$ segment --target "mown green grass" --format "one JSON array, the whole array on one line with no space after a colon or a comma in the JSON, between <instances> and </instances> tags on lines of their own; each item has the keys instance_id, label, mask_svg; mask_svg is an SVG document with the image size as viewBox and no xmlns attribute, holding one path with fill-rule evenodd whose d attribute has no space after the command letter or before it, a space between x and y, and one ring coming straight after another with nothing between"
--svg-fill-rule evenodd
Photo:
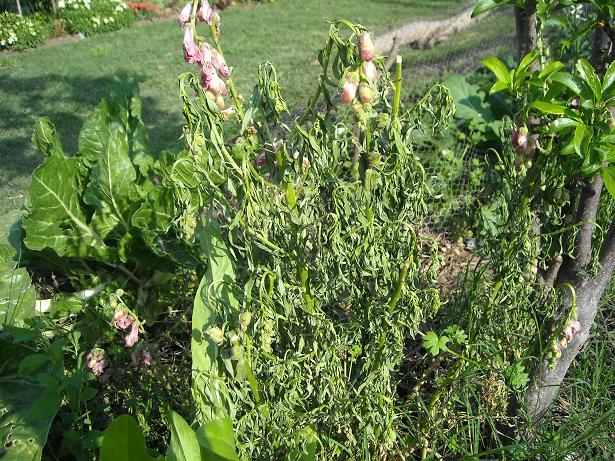
<instances>
[{"instance_id":1,"label":"mown green grass","mask_svg":"<svg viewBox=\"0 0 615 461\"><path fill-rule=\"evenodd\" d=\"M177 75L193 68L183 62L181 46L182 34L173 18L163 21L139 23L130 28L85 39L47 46L17 54L0 56L0 201L0 213L23 204L30 174L41 160L30 144L32 126L37 117L47 115L53 119L67 153L76 151L78 132L84 120L108 90L114 76L134 78L139 81L143 100L144 119L151 134L152 146L157 150L173 145L180 136L182 123L181 108L177 95ZM324 41L329 30L325 19L342 17L369 26L378 34L418 17L442 17L463 7L457 0L281 0L277 3L232 8L223 12L222 41L228 61L235 69L235 79L242 94L249 96L258 62L269 59L276 66L283 86L283 93L292 108L306 100L312 90L318 70L315 54ZM452 41L427 52L439 53L452 45Z\"/></svg>"}]
</instances>

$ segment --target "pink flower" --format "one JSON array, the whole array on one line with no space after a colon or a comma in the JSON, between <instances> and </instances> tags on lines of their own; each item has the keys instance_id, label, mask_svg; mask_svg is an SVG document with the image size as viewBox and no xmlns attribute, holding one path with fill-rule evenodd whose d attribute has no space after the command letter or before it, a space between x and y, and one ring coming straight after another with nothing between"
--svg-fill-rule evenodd
<instances>
[{"instance_id":1,"label":"pink flower","mask_svg":"<svg viewBox=\"0 0 615 461\"><path fill-rule=\"evenodd\" d=\"M132 327L130 332L125 338L125 343L127 347L131 347L135 345L138 341L139 328L137 324L133 322Z\"/></svg>"},{"instance_id":2,"label":"pink flower","mask_svg":"<svg viewBox=\"0 0 615 461\"><path fill-rule=\"evenodd\" d=\"M202 62L201 60L202 66L207 66L211 67L212 57L212 50L210 44L206 42L203 42L202 47Z\"/></svg>"},{"instance_id":3,"label":"pink flower","mask_svg":"<svg viewBox=\"0 0 615 461\"><path fill-rule=\"evenodd\" d=\"M369 103L374 99L374 95L372 90L369 85L365 82L361 82L359 86L359 95L361 102L365 104Z\"/></svg>"},{"instance_id":4,"label":"pink flower","mask_svg":"<svg viewBox=\"0 0 615 461\"><path fill-rule=\"evenodd\" d=\"M197 63L203 61L203 56L202 52L200 48L196 43L194 39L194 34L191 28L187 27L185 30L183 46L184 50L184 57L185 61L191 64Z\"/></svg>"},{"instance_id":5,"label":"pink flower","mask_svg":"<svg viewBox=\"0 0 615 461\"><path fill-rule=\"evenodd\" d=\"M266 161L266 156L265 152L262 152L257 156L256 161L256 165L259 167L261 167L265 165Z\"/></svg>"},{"instance_id":6,"label":"pink flower","mask_svg":"<svg viewBox=\"0 0 615 461\"><path fill-rule=\"evenodd\" d=\"M148 349L144 349L140 350L136 350L131 353L131 366L134 368L141 366L139 365L150 366L153 364L153 359L151 354Z\"/></svg>"},{"instance_id":7,"label":"pink flower","mask_svg":"<svg viewBox=\"0 0 615 461\"><path fill-rule=\"evenodd\" d=\"M355 97L357 89L357 85L349 81L344 82L342 98L343 103L347 104L352 102L352 101Z\"/></svg>"},{"instance_id":8,"label":"pink flower","mask_svg":"<svg viewBox=\"0 0 615 461\"><path fill-rule=\"evenodd\" d=\"M177 19L179 24L181 27L185 27L190 21L191 17L192 4L191 2L187 4L186 4L182 10L181 11Z\"/></svg>"},{"instance_id":9,"label":"pink flower","mask_svg":"<svg viewBox=\"0 0 615 461\"><path fill-rule=\"evenodd\" d=\"M363 33L360 39L360 44L359 44L361 56L363 60L367 61L371 61L373 59L374 55L375 48L370 36L370 35L367 31Z\"/></svg>"},{"instance_id":10,"label":"pink flower","mask_svg":"<svg viewBox=\"0 0 615 461\"><path fill-rule=\"evenodd\" d=\"M99 348L95 348L87 354L86 358L87 362L87 365L95 376L101 376L105 373L105 369L108 365L108 361L106 358L105 351Z\"/></svg>"},{"instance_id":11,"label":"pink flower","mask_svg":"<svg viewBox=\"0 0 615 461\"><path fill-rule=\"evenodd\" d=\"M515 124L515 129L512 134L512 144L515 149L518 153L525 153L528 147L528 129L524 126L520 126L519 124Z\"/></svg>"},{"instance_id":12,"label":"pink flower","mask_svg":"<svg viewBox=\"0 0 615 461\"><path fill-rule=\"evenodd\" d=\"M211 77L209 81L207 90L217 95L220 94L225 97L228 93L228 88L223 80L218 76L216 72L214 72Z\"/></svg>"},{"instance_id":13,"label":"pink flower","mask_svg":"<svg viewBox=\"0 0 615 461\"><path fill-rule=\"evenodd\" d=\"M120 330L125 330L133 323L133 319L131 315L125 311L119 310L115 312L113 319L113 323L114 327Z\"/></svg>"},{"instance_id":14,"label":"pink flower","mask_svg":"<svg viewBox=\"0 0 615 461\"><path fill-rule=\"evenodd\" d=\"M576 319L573 319L570 323L570 325L571 331L573 335L581 331L581 326L580 322Z\"/></svg>"},{"instance_id":15,"label":"pink flower","mask_svg":"<svg viewBox=\"0 0 615 461\"><path fill-rule=\"evenodd\" d=\"M363 62L362 67L363 73L368 80L372 82L377 81L378 77L377 71L375 66L372 61L367 61Z\"/></svg>"},{"instance_id":16,"label":"pink flower","mask_svg":"<svg viewBox=\"0 0 615 461\"><path fill-rule=\"evenodd\" d=\"M302 166L303 170L307 170L305 169L309 168L310 164L308 157L304 156L302 160Z\"/></svg>"},{"instance_id":17,"label":"pink flower","mask_svg":"<svg viewBox=\"0 0 615 461\"><path fill-rule=\"evenodd\" d=\"M212 24L212 19L214 12L209 4L208 0L202 0L200 8L197 11L197 20L200 21L205 22L210 25Z\"/></svg>"},{"instance_id":18,"label":"pink flower","mask_svg":"<svg viewBox=\"0 0 615 461\"><path fill-rule=\"evenodd\" d=\"M216 49L212 49L213 56L212 61L213 66L218 70L223 77L230 77L231 75L230 71L226 63L224 58Z\"/></svg>"},{"instance_id":19,"label":"pink flower","mask_svg":"<svg viewBox=\"0 0 615 461\"><path fill-rule=\"evenodd\" d=\"M146 349L143 353L143 360L142 358L143 365L147 366L151 366L153 362L153 359L149 351Z\"/></svg>"}]
</instances>

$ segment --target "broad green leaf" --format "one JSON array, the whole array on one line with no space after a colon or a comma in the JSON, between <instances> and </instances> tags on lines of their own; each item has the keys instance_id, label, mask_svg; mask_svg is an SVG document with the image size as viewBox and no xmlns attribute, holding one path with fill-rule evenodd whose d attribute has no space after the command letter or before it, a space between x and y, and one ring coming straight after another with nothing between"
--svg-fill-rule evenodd
<instances>
[{"instance_id":1,"label":"broad green leaf","mask_svg":"<svg viewBox=\"0 0 615 461\"><path fill-rule=\"evenodd\" d=\"M208 461L239 461L236 451L235 440L231 419L226 418L212 420L207 422L196 431L196 435L199 443L203 451L204 459Z\"/></svg>"},{"instance_id":2,"label":"broad green leaf","mask_svg":"<svg viewBox=\"0 0 615 461\"><path fill-rule=\"evenodd\" d=\"M138 207L140 202L135 183L137 175L133 165L128 155L128 143L123 134L117 134L110 137L96 164L91 170L89 183L85 192L84 201L89 205L93 206L95 210L92 220L92 224L97 233L103 238L113 234L118 239L130 230L130 220L133 212Z\"/></svg>"},{"instance_id":3,"label":"broad green leaf","mask_svg":"<svg viewBox=\"0 0 615 461\"><path fill-rule=\"evenodd\" d=\"M471 17L473 18L500 6L495 0L478 0L474 9L472 12Z\"/></svg>"},{"instance_id":4,"label":"broad green leaf","mask_svg":"<svg viewBox=\"0 0 615 461\"><path fill-rule=\"evenodd\" d=\"M560 71L561 69L565 67L564 64L558 61L555 61L550 63L546 66L540 71L538 76L542 80L547 78L556 72Z\"/></svg>"},{"instance_id":5,"label":"broad green leaf","mask_svg":"<svg viewBox=\"0 0 615 461\"><path fill-rule=\"evenodd\" d=\"M543 101L535 101L530 104L530 108L534 108L540 111L540 112L557 115L563 115L566 111L566 107L558 104L555 104Z\"/></svg>"},{"instance_id":6,"label":"broad green leaf","mask_svg":"<svg viewBox=\"0 0 615 461\"><path fill-rule=\"evenodd\" d=\"M480 92L478 86L468 83L462 75L451 75L444 80L443 84L450 90L454 100L456 108L455 117L466 120L477 122L490 123L495 120L489 103L484 100L484 94Z\"/></svg>"},{"instance_id":7,"label":"broad green leaf","mask_svg":"<svg viewBox=\"0 0 615 461\"><path fill-rule=\"evenodd\" d=\"M144 126L141 117L141 102L137 85L134 81L116 81L107 97L103 99L92 116L85 121L79 136L79 154L83 159L85 164L91 167L97 163L107 144L110 137L124 135L127 140L129 157L134 164L138 166L142 175L146 177L152 167L154 160L151 154Z\"/></svg>"},{"instance_id":8,"label":"broad green leaf","mask_svg":"<svg viewBox=\"0 0 615 461\"><path fill-rule=\"evenodd\" d=\"M615 87L615 60L609 66L605 74L602 85L602 98L607 100L607 96Z\"/></svg>"},{"instance_id":9,"label":"broad green leaf","mask_svg":"<svg viewBox=\"0 0 615 461\"><path fill-rule=\"evenodd\" d=\"M587 83L591 90L593 94L593 98L598 101L602 100L601 92L602 94L600 81L593 68L589 62L584 59L580 59L577 63L576 67L582 79Z\"/></svg>"},{"instance_id":10,"label":"broad green leaf","mask_svg":"<svg viewBox=\"0 0 615 461\"><path fill-rule=\"evenodd\" d=\"M32 316L35 311L36 294L28 273L25 268L16 268L12 260L4 262L0 260L0 326L9 325L24 326L24 320Z\"/></svg>"},{"instance_id":11,"label":"broad green leaf","mask_svg":"<svg viewBox=\"0 0 615 461\"><path fill-rule=\"evenodd\" d=\"M0 458L4 461L40 461L51 424L60 406L61 398L59 391L60 380L64 375L62 351L63 342L57 342L44 349L38 349L37 344L40 340L40 332L33 329L22 329L13 326L3 330L12 334L0 336L0 361L2 365L0 385L0 447ZM19 373L19 367L24 373ZM43 380L45 386L40 385ZM39 373L33 374L36 369ZM32 354L36 349L38 353Z\"/></svg>"},{"instance_id":12,"label":"broad green leaf","mask_svg":"<svg viewBox=\"0 0 615 461\"><path fill-rule=\"evenodd\" d=\"M8 253L10 253L9 258L16 261L20 260L21 253L22 231L22 220L23 210L12 210L0 217L0 246L5 246L9 248ZM0 263L3 259L6 263L10 259L4 259L0 253Z\"/></svg>"},{"instance_id":13,"label":"broad green leaf","mask_svg":"<svg viewBox=\"0 0 615 461\"><path fill-rule=\"evenodd\" d=\"M48 433L52 422L60 406L61 400L60 395L46 390L29 382L22 376L16 383L0 386L0 435L3 445L0 449L0 458L4 461L41 461L43 448L47 440Z\"/></svg>"},{"instance_id":14,"label":"broad green leaf","mask_svg":"<svg viewBox=\"0 0 615 461\"><path fill-rule=\"evenodd\" d=\"M195 297L192 320L192 335L191 348L195 399L205 421L230 416L231 411L227 397L226 384L221 377L224 372L218 363L218 346L210 336L209 331L212 327L221 328L225 321L237 322L239 315L239 302L235 294L235 274L232 260L222 237L219 224L211 218L207 218L205 227L197 228L197 237L209 266L201 281Z\"/></svg>"},{"instance_id":15,"label":"broad green leaf","mask_svg":"<svg viewBox=\"0 0 615 461\"><path fill-rule=\"evenodd\" d=\"M521 61L517 69L521 72L528 70L533 63L539 58L540 54L538 51L533 51L524 56L524 57Z\"/></svg>"},{"instance_id":16,"label":"broad green leaf","mask_svg":"<svg viewBox=\"0 0 615 461\"><path fill-rule=\"evenodd\" d=\"M44 157L55 156L62 156L64 153L59 139L57 135L55 127L48 117L41 117L36 120L32 137L32 141L35 146Z\"/></svg>"},{"instance_id":17,"label":"broad green leaf","mask_svg":"<svg viewBox=\"0 0 615 461\"><path fill-rule=\"evenodd\" d=\"M141 237L151 251L159 257L169 259L185 267L194 268L202 262L193 254L196 248L188 247L171 232L170 228L176 216L175 203L175 198L172 190L164 187L155 187L148 192L145 200L137 211L133 214L131 222L134 227L138 228Z\"/></svg>"},{"instance_id":18,"label":"broad green leaf","mask_svg":"<svg viewBox=\"0 0 615 461\"><path fill-rule=\"evenodd\" d=\"M489 93L490 95L500 91L505 90L509 88L508 82L498 81L490 88Z\"/></svg>"},{"instance_id":19,"label":"broad green leaf","mask_svg":"<svg viewBox=\"0 0 615 461\"><path fill-rule=\"evenodd\" d=\"M103 240L89 224L87 215L81 206L80 199L84 191L84 169L78 157L48 157L34 172L28 192L28 211L24 216L22 222L26 236L23 242L27 248L38 251L49 248L55 251L59 256L90 257L109 261L115 258L115 252L105 244Z\"/></svg>"},{"instance_id":20,"label":"broad green leaf","mask_svg":"<svg viewBox=\"0 0 615 461\"><path fill-rule=\"evenodd\" d=\"M555 120L549 124L549 132L556 133L568 129L572 128L576 128L577 125L581 123L581 122L566 117L562 117Z\"/></svg>"},{"instance_id":21,"label":"broad green leaf","mask_svg":"<svg viewBox=\"0 0 615 461\"><path fill-rule=\"evenodd\" d=\"M576 126L575 130L574 139L575 151L579 154L581 154L581 151L586 132L586 127L584 124L580 123Z\"/></svg>"},{"instance_id":22,"label":"broad green leaf","mask_svg":"<svg viewBox=\"0 0 615 461\"><path fill-rule=\"evenodd\" d=\"M584 99L590 99L591 95L590 90L586 83L577 76L566 72L557 72L551 75L551 79L565 86L576 95L580 96Z\"/></svg>"},{"instance_id":23,"label":"broad green leaf","mask_svg":"<svg viewBox=\"0 0 615 461\"><path fill-rule=\"evenodd\" d=\"M101 446L99 460L102 461L150 461L158 459L150 456L147 449L145 437L141 429L133 417L128 415L121 415L113 420L105 432Z\"/></svg>"},{"instance_id":24,"label":"broad green leaf","mask_svg":"<svg viewBox=\"0 0 615 461\"><path fill-rule=\"evenodd\" d=\"M615 198L615 165L610 167L601 169L600 173L606 188L613 198Z\"/></svg>"},{"instance_id":25,"label":"broad green leaf","mask_svg":"<svg viewBox=\"0 0 615 461\"><path fill-rule=\"evenodd\" d=\"M171 434L171 438L166 457L167 461L201 461L201 449L195 432L185 420L178 414L170 410L167 414L167 421Z\"/></svg>"},{"instance_id":26,"label":"broad green leaf","mask_svg":"<svg viewBox=\"0 0 615 461\"><path fill-rule=\"evenodd\" d=\"M498 59L494 57L488 57L482 61L482 64L494 73L498 81L506 83L506 85L510 85L510 75L505 65Z\"/></svg>"}]
</instances>

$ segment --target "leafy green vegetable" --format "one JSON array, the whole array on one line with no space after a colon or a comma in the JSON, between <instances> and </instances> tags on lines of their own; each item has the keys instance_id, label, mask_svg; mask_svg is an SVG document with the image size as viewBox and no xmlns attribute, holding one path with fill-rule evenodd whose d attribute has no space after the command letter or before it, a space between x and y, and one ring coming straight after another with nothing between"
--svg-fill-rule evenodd
<instances>
[{"instance_id":1,"label":"leafy green vegetable","mask_svg":"<svg viewBox=\"0 0 615 461\"><path fill-rule=\"evenodd\" d=\"M235 443L235 439L233 431L232 422L229 418L221 418L212 420L202 425L196 432L196 436L203 451L203 459L209 461L238 461L239 459L236 453Z\"/></svg>"},{"instance_id":2,"label":"leafy green vegetable","mask_svg":"<svg viewBox=\"0 0 615 461\"><path fill-rule=\"evenodd\" d=\"M167 420L171 434L171 438L166 457L167 461L202 461L201 449L195 432L182 417L173 411L167 412Z\"/></svg>"},{"instance_id":3,"label":"leafy green vegetable","mask_svg":"<svg viewBox=\"0 0 615 461\"><path fill-rule=\"evenodd\" d=\"M195 398L205 421L228 416L232 413L227 400L226 384L222 377L223 373L218 362L217 343L209 334L210 328L220 328L225 321L237 321L239 317L239 303L234 292L235 275L232 261L220 233L220 228L218 223L209 217L206 227L196 230L203 251L208 260L208 269L200 284L195 297L192 320L193 331L191 344Z\"/></svg>"},{"instance_id":4,"label":"leafy green vegetable","mask_svg":"<svg viewBox=\"0 0 615 461\"><path fill-rule=\"evenodd\" d=\"M142 430L132 416L128 415L121 415L113 420L105 432L100 451L100 461L146 461L159 460L164 459L161 457L154 457L150 456Z\"/></svg>"}]
</instances>

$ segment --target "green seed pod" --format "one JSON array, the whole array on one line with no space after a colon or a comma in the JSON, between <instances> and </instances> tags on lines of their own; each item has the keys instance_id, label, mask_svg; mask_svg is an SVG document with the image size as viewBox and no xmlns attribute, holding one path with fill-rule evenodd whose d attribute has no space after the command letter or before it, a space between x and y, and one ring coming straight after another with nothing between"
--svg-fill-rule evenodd
<instances>
[{"instance_id":1,"label":"green seed pod","mask_svg":"<svg viewBox=\"0 0 615 461\"><path fill-rule=\"evenodd\" d=\"M247 312L242 312L239 317L240 325L241 329L245 332L250 324L251 320L251 313L246 311Z\"/></svg>"}]
</instances>

